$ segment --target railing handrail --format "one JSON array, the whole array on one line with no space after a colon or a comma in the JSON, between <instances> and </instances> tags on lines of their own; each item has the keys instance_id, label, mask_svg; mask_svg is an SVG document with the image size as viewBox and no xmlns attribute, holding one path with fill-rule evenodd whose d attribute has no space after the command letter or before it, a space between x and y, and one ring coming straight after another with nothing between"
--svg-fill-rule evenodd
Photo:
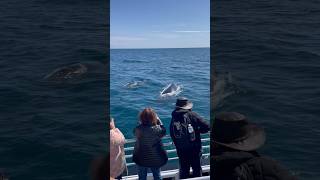
<instances>
[{"instance_id":1,"label":"railing handrail","mask_svg":"<svg viewBox=\"0 0 320 180\"><path fill-rule=\"evenodd\" d=\"M137 140L134 138L129 138L131 139L126 139L126 143L124 144L128 144L133 143ZM162 140L165 140L171 138L171 136L169 135L164 135L166 136L162 137ZM199 134L202 136L203 136L209 135L210 136L210 131L207 133ZM210 137L208 138L210 139Z\"/></svg>"},{"instance_id":2,"label":"railing handrail","mask_svg":"<svg viewBox=\"0 0 320 180\"><path fill-rule=\"evenodd\" d=\"M171 148L166 149L167 153L172 153L176 152L176 149L172 141L170 141L163 143L164 148L165 147L173 147ZM135 149L134 148L133 146L129 146L124 148L125 152L131 151ZM210 141L210 137L203 137L205 138L201 138L202 143ZM133 139L128 139L127 141L126 139L126 144L130 144L135 142L137 140ZM168 158L168 161L177 160L178 158L177 156L173 156L175 157ZM125 156L126 159L131 158L133 157L132 153L130 153L126 155ZM205 149L210 149L210 145L203 145L202 148ZM127 167L133 166L136 164L134 163L126 163ZM209 154L211 153L206 153L201 157L205 158L211 155ZM166 135L166 136L161 139L167 139L172 138L168 135ZM202 137L207 135L211 135L208 133L204 133L206 134L202 134Z\"/></svg>"},{"instance_id":3,"label":"railing handrail","mask_svg":"<svg viewBox=\"0 0 320 180\"><path fill-rule=\"evenodd\" d=\"M164 148L165 147L169 147L175 144L172 143L174 142L165 142L167 143L163 143ZM130 147L125 147L124 150L127 151L133 150L135 148L132 146ZM210 138L205 138L201 139L202 142L206 142L210 141Z\"/></svg>"},{"instance_id":4,"label":"railing handrail","mask_svg":"<svg viewBox=\"0 0 320 180\"><path fill-rule=\"evenodd\" d=\"M167 153L171 153L176 152L176 149L175 148L173 149L166 150ZM209 149L210 147L210 145L205 145L207 146L202 146L203 149ZM134 155L130 154L129 155L125 155L125 158L130 158Z\"/></svg>"},{"instance_id":5,"label":"railing handrail","mask_svg":"<svg viewBox=\"0 0 320 180\"><path fill-rule=\"evenodd\" d=\"M206 153L202 155L202 158L208 158L210 155L210 153ZM168 161L176 160L180 158L178 157L171 157L173 158L168 158ZM127 167L133 166L136 164L134 163L126 163Z\"/></svg>"},{"instance_id":6,"label":"railing handrail","mask_svg":"<svg viewBox=\"0 0 320 180\"><path fill-rule=\"evenodd\" d=\"M173 169L171 170L167 170L161 171L161 177L164 179L170 178L171 179L179 179L179 169ZM132 175L123 177L123 179L130 180L138 180L139 178L137 174L136 175ZM210 174L209 176L205 176L193 178L189 178L188 180L209 180L210 178ZM210 165L203 165L202 168L202 172L205 173L210 173ZM149 172L147 176L152 176ZM148 177L146 178L149 179ZM191 171L192 173L192 170Z\"/></svg>"}]
</instances>

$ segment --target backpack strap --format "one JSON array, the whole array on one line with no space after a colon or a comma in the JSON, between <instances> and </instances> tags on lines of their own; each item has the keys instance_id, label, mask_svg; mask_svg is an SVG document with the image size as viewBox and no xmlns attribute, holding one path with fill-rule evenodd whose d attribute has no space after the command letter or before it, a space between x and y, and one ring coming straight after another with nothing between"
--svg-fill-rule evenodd
<instances>
[{"instance_id":1,"label":"backpack strap","mask_svg":"<svg viewBox=\"0 0 320 180\"><path fill-rule=\"evenodd\" d=\"M237 177L237 180L264 180L262 176L258 176L259 178L259 179L255 176L254 175L251 168L248 166L258 160L259 160L260 156L256 153L253 153L254 157L250 158L244 162L243 162L239 165L235 167L234 172L234 176Z\"/></svg>"},{"instance_id":2,"label":"backpack strap","mask_svg":"<svg viewBox=\"0 0 320 180\"><path fill-rule=\"evenodd\" d=\"M237 177L237 180L255 180L249 167L247 163L245 162L241 164L234 169L234 176Z\"/></svg>"},{"instance_id":3,"label":"backpack strap","mask_svg":"<svg viewBox=\"0 0 320 180\"><path fill-rule=\"evenodd\" d=\"M191 120L189 116L189 113L188 112L183 115L184 116L184 120L186 124L191 124Z\"/></svg>"}]
</instances>

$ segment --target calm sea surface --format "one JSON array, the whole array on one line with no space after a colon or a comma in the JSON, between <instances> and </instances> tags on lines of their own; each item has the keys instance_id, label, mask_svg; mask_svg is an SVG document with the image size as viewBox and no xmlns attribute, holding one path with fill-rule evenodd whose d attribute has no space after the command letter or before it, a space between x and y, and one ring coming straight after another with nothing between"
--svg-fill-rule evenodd
<instances>
[{"instance_id":1,"label":"calm sea surface","mask_svg":"<svg viewBox=\"0 0 320 180\"><path fill-rule=\"evenodd\" d=\"M212 27L213 58L217 64L218 79L223 81L218 82L220 91L217 92L219 102L216 111L238 111L245 114L253 121L263 126L267 134L267 140L265 146L259 151L278 160L302 179L312 179L316 180L320 178L319 164L320 156L320 123L319 119L320 115L320 35L320 10L319 1L293 1L289 0L279 1L272 0L264 1L231 1L214 1L212 13L214 23ZM223 73L228 73L228 78L220 77ZM222 94L221 87L225 87Z\"/></svg>"},{"instance_id":2,"label":"calm sea surface","mask_svg":"<svg viewBox=\"0 0 320 180\"><path fill-rule=\"evenodd\" d=\"M71 179L89 179L88 175L89 165L92 159L97 155L106 151L107 140L106 113L106 69L104 68L106 60L106 25L107 21L106 6L100 1L69 0L65 1L35 0L27 1L9 0L1 0L0 5L0 75L0 168L4 170L11 179ZM87 72L78 78L52 82L43 78L57 68L69 65L74 63L82 63L88 68Z\"/></svg>"},{"instance_id":3,"label":"calm sea surface","mask_svg":"<svg viewBox=\"0 0 320 180\"><path fill-rule=\"evenodd\" d=\"M168 129L171 118L171 113L175 106L176 97L183 96L189 98L194 104L193 110L209 121L210 99L210 48L182 48L180 49L111 49L111 58L110 71L111 75L110 82L110 96L111 100L110 105L111 116L114 117L116 125L124 134L126 138L133 138L133 128L137 125L138 117L138 113L146 107L152 107ZM182 88L182 92L176 96L168 97L164 98L160 96L160 91L170 83L175 83ZM126 84L132 82L138 82L139 85L133 87ZM178 167L175 161L172 166Z\"/></svg>"},{"instance_id":4,"label":"calm sea surface","mask_svg":"<svg viewBox=\"0 0 320 180\"><path fill-rule=\"evenodd\" d=\"M209 75L210 71L210 52L209 48L184 48L180 49L111 49L111 65L110 69L111 73L110 91L111 101L110 106L111 110L111 114L115 119L117 125L124 133L127 138L133 138L132 131L138 120L138 113L146 107L153 107L163 122L168 128L171 118L171 113L175 106L176 96L164 98L160 97L160 92L164 87L173 82L182 88L182 92L177 96L184 96L189 98L194 104L194 110L204 117L208 120L209 118L210 99L209 95L210 91L210 79ZM127 87L126 84L134 81L140 81L141 85L134 87Z\"/></svg>"}]
</instances>

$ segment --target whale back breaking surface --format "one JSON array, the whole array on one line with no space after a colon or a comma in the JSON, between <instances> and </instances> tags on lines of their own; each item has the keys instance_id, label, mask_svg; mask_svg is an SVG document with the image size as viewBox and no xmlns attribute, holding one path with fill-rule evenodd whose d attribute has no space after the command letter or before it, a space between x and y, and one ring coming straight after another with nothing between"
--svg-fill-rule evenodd
<instances>
[{"instance_id":1,"label":"whale back breaking surface","mask_svg":"<svg viewBox=\"0 0 320 180\"><path fill-rule=\"evenodd\" d=\"M169 86L162 91L162 94L165 94L170 93L177 90L177 86L173 83L172 82Z\"/></svg>"},{"instance_id":2,"label":"whale back breaking surface","mask_svg":"<svg viewBox=\"0 0 320 180\"><path fill-rule=\"evenodd\" d=\"M80 64L73 64L68 66L64 66L56 69L52 72L46 76L45 77L46 80L58 81L62 80L66 80L71 79L78 78L82 76L87 73L88 69L85 65L78 63Z\"/></svg>"},{"instance_id":3,"label":"whale back breaking surface","mask_svg":"<svg viewBox=\"0 0 320 180\"><path fill-rule=\"evenodd\" d=\"M76 63L59 67L54 70L50 73L45 76L44 80L52 82L60 83L73 82L81 80L88 77L90 75L94 78L96 79L101 78L106 78L107 76L107 69L106 69L104 64L97 62L92 62L88 63Z\"/></svg>"},{"instance_id":4,"label":"whale back breaking surface","mask_svg":"<svg viewBox=\"0 0 320 180\"><path fill-rule=\"evenodd\" d=\"M140 87L144 85L145 83L145 81L133 81L129 82L123 86L127 87L126 88L132 89Z\"/></svg>"},{"instance_id":5,"label":"whale back breaking surface","mask_svg":"<svg viewBox=\"0 0 320 180\"><path fill-rule=\"evenodd\" d=\"M217 74L216 78L214 79L213 86L213 91L210 93L212 93L213 103L214 108L218 108L223 106L224 104L231 96L242 93L245 93L245 90L241 89L233 79L233 77L231 73L227 72L228 73L223 73Z\"/></svg>"},{"instance_id":6,"label":"whale back breaking surface","mask_svg":"<svg viewBox=\"0 0 320 180\"><path fill-rule=\"evenodd\" d=\"M160 93L161 98L162 97L175 96L179 94L181 92L182 92L181 86L178 85L174 83L172 83L168 84Z\"/></svg>"}]
</instances>

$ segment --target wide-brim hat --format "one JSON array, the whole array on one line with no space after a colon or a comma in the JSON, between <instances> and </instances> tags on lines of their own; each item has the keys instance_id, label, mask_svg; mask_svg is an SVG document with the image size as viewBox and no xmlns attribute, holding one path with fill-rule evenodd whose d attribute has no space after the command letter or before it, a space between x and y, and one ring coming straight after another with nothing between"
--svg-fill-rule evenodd
<instances>
[{"instance_id":1,"label":"wide-brim hat","mask_svg":"<svg viewBox=\"0 0 320 180\"><path fill-rule=\"evenodd\" d=\"M192 109L193 105L193 103L188 100L188 99L184 97L181 97L177 99L176 104L176 108L187 109Z\"/></svg>"},{"instance_id":2,"label":"wide-brim hat","mask_svg":"<svg viewBox=\"0 0 320 180\"><path fill-rule=\"evenodd\" d=\"M264 129L253 123L250 123L245 116L239 113L235 112L224 112L217 115L213 124L212 137L214 143L227 147L238 150L247 151L252 151L257 149L262 146L265 142L266 137Z\"/></svg>"}]
</instances>

